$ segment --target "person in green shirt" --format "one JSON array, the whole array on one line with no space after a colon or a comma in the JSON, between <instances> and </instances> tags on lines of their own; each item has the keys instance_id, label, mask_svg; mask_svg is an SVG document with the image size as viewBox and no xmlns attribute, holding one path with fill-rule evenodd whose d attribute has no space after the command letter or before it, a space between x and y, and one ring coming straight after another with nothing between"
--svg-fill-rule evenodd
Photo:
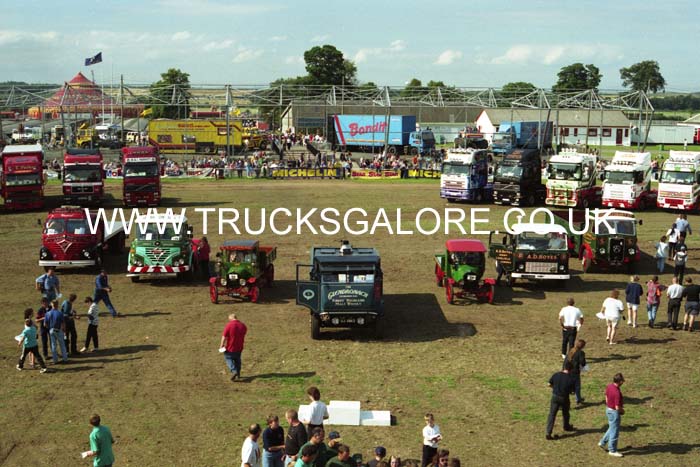
<instances>
[{"instance_id":1,"label":"person in green shirt","mask_svg":"<svg viewBox=\"0 0 700 467\"><path fill-rule=\"evenodd\" d=\"M338 454L334 457L327 461L325 467L356 467L356 463L351 459L350 449L347 445L341 444L337 446L337 450Z\"/></svg>"},{"instance_id":2,"label":"person in green shirt","mask_svg":"<svg viewBox=\"0 0 700 467\"><path fill-rule=\"evenodd\" d=\"M28 355L33 355L36 361L38 361L41 368L40 373L45 373L47 370L45 363L38 350L37 335L37 330L30 318L26 318L25 321L25 327L18 340L18 346L23 348L21 356L16 367L19 371L23 371L24 362ZM34 311L30 308L25 311L25 316L30 316Z\"/></svg>"},{"instance_id":3,"label":"person in green shirt","mask_svg":"<svg viewBox=\"0 0 700 467\"><path fill-rule=\"evenodd\" d=\"M325 464L329 458L327 455L327 447L324 442L325 436L325 431L321 427L317 427L312 430L310 440L300 448L300 453L306 445L314 445L317 449L317 454L315 459L313 463L315 467L325 467Z\"/></svg>"},{"instance_id":4,"label":"person in green shirt","mask_svg":"<svg viewBox=\"0 0 700 467\"><path fill-rule=\"evenodd\" d=\"M318 452L318 448L317 445L311 443L307 443L303 445L299 452L299 456L296 461L293 467L314 467Z\"/></svg>"},{"instance_id":5,"label":"person in green shirt","mask_svg":"<svg viewBox=\"0 0 700 467\"><path fill-rule=\"evenodd\" d=\"M89 436L90 446L91 450L86 452L86 457L94 457L93 467L111 467L114 461L112 446L114 439L109 428L106 426L101 425L101 420L99 415L95 414L90 418L90 425L94 428Z\"/></svg>"}]
</instances>

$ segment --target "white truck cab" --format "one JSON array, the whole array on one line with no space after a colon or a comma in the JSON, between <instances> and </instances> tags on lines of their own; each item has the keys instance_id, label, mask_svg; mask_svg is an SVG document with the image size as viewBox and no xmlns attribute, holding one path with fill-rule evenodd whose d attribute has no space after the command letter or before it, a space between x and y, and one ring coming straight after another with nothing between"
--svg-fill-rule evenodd
<instances>
[{"instance_id":1,"label":"white truck cab","mask_svg":"<svg viewBox=\"0 0 700 467\"><path fill-rule=\"evenodd\" d=\"M653 203L656 193L651 191L651 153L647 152L643 153L616 151L611 163L605 167L604 176L602 205L606 207L636 209L643 209Z\"/></svg>"},{"instance_id":2,"label":"white truck cab","mask_svg":"<svg viewBox=\"0 0 700 467\"><path fill-rule=\"evenodd\" d=\"M671 151L669 157L664 163L659 181L657 206L661 208L683 210L693 210L698 209L698 199L700 192L700 152L692 151Z\"/></svg>"}]
</instances>

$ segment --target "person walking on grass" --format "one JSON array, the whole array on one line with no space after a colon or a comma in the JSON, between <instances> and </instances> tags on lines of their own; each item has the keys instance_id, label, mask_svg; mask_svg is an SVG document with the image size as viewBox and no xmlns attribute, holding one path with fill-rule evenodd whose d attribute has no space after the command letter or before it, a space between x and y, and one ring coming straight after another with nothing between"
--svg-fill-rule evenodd
<instances>
[{"instance_id":1,"label":"person walking on grass","mask_svg":"<svg viewBox=\"0 0 700 467\"><path fill-rule=\"evenodd\" d=\"M678 218L675 221L677 229L679 233L679 242L685 243L687 235L692 235L692 229L687 219L687 214L679 214Z\"/></svg>"},{"instance_id":2,"label":"person walking on grass","mask_svg":"<svg viewBox=\"0 0 700 467\"><path fill-rule=\"evenodd\" d=\"M22 371L24 366L25 359L31 354L41 367L40 373L44 373L48 371L45 363L38 350L37 333L37 329L34 325L31 319L25 319L25 326L21 334L21 337L18 343L18 347L22 348L22 353L16 366L17 370ZM25 316L27 312L33 312L32 308L25 310Z\"/></svg>"},{"instance_id":3,"label":"person walking on grass","mask_svg":"<svg viewBox=\"0 0 700 467\"><path fill-rule=\"evenodd\" d=\"M65 344L71 355L75 356L78 352L77 347L77 332L75 324L75 319L79 319L73 308L73 304L77 298L77 294L70 294L68 299L63 302L61 306L61 314L62 312L65 326Z\"/></svg>"},{"instance_id":4,"label":"person walking on grass","mask_svg":"<svg viewBox=\"0 0 700 467\"><path fill-rule=\"evenodd\" d=\"M576 399L576 404L582 404L585 400L581 395L581 373L587 369L586 357L583 349L586 345L586 341L582 339L577 339L573 347L567 355L566 361L570 362L572 367L570 374L574 381L574 391Z\"/></svg>"},{"instance_id":5,"label":"person walking on grass","mask_svg":"<svg viewBox=\"0 0 700 467\"><path fill-rule=\"evenodd\" d=\"M664 234L660 239L655 245L656 250L655 255L657 269L659 273L663 273L666 259L668 255L669 245L667 241L667 238Z\"/></svg>"},{"instance_id":6,"label":"person walking on grass","mask_svg":"<svg viewBox=\"0 0 700 467\"><path fill-rule=\"evenodd\" d=\"M87 315L88 319L88 325L85 343L84 347L80 350L81 354L89 350L91 340L93 344L93 350L95 351L99 350L98 332L99 316L99 309L98 304L93 301L92 297L87 296L84 300L88 307Z\"/></svg>"},{"instance_id":7,"label":"person walking on grass","mask_svg":"<svg viewBox=\"0 0 700 467\"><path fill-rule=\"evenodd\" d=\"M655 321L662 294L666 287L658 282L659 277L655 275L651 280L647 282L647 302L648 324L649 328L653 328Z\"/></svg>"},{"instance_id":8,"label":"person walking on grass","mask_svg":"<svg viewBox=\"0 0 700 467\"><path fill-rule=\"evenodd\" d=\"M682 297L686 299L684 321L683 326L683 330L688 330L689 332L693 332L694 322L700 311L700 285L693 283L692 278L688 277L686 280L686 285L684 288Z\"/></svg>"},{"instance_id":9,"label":"person walking on grass","mask_svg":"<svg viewBox=\"0 0 700 467\"><path fill-rule=\"evenodd\" d=\"M550 440L554 439L552 435L556 416L558 411L561 410L563 419L564 431L575 431L575 427L570 424L570 402L569 395L575 391L575 381L571 374L572 364L569 360L565 361L563 370L552 375L548 384L552 390L552 394L550 402L550 409L546 429L546 439Z\"/></svg>"},{"instance_id":10,"label":"person walking on grass","mask_svg":"<svg viewBox=\"0 0 700 467\"><path fill-rule=\"evenodd\" d=\"M46 314L44 322L49 331L50 344L53 363L56 364L59 362L57 352L60 347L62 360L64 363L68 361L68 357L64 337L64 324L63 315L58 308L58 302L53 300L51 310Z\"/></svg>"},{"instance_id":11,"label":"person walking on grass","mask_svg":"<svg viewBox=\"0 0 700 467\"><path fill-rule=\"evenodd\" d=\"M115 441L110 430L107 426L101 425L101 419L99 415L93 414L89 421L92 430L89 436L90 450L84 453L86 457L94 457L93 467L111 467L115 459L112 447Z\"/></svg>"},{"instance_id":12,"label":"person walking on grass","mask_svg":"<svg viewBox=\"0 0 700 467\"><path fill-rule=\"evenodd\" d=\"M676 223L673 223L670 229L667 231L666 236L668 243L668 259L672 260L676 251L677 247L680 237L677 227Z\"/></svg>"},{"instance_id":13,"label":"person walking on grass","mask_svg":"<svg viewBox=\"0 0 700 467\"><path fill-rule=\"evenodd\" d=\"M640 277L636 275L630 277L630 281L627 285L625 291L625 295L628 313L627 324L637 328L637 320L638 310L641 301L640 299L644 292L642 287L639 283Z\"/></svg>"},{"instance_id":14,"label":"person walking on grass","mask_svg":"<svg viewBox=\"0 0 700 467\"><path fill-rule=\"evenodd\" d=\"M231 374L231 381L235 381L236 379L240 379L242 361L241 356L244 346L245 336L247 332L247 328L245 324L238 320L237 315L233 313L229 315L229 321L223 331L219 348L224 350L224 357Z\"/></svg>"},{"instance_id":15,"label":"person walking on grass","mask_svg":"<svg viewBox=\"0 0 700 467\"><path fill-rule=\"evenodd\" d=\"M583 323L583 315L580 309L574 306L575 302L573 298L569 297L567 300L567 306L562 308L559 313L559 322L562 329L562 338L561 351L562 359L565 359L569 349L573 348L576 340L578 329Z\"/></svg>"},{"instance_id":16,"label":"person walking on grass","mask_svg":"<svg viewBox=\"0 0 700 467\"><path fill-rule=\"evenodd\" d=\"M601 313L603 313L606 321L607 327L606 341L611 345L616 344L615 339L618 325L621 318L621 315L624 310L622 302L618 299L619 295L619 291L617 289L613 289L609 297L605 299L601 307Z\"/></svg>"},{"instance_id":17,"label":"person walking on grass","mask_svg":"<svg viewBox=\"0 0 700 467\"><path fill-rule=\"evenodd\" d=\"M683 291L683 288L678 277L673 277L671 284L666 291L668 299L667 320L667 328L676 330L678 323L678 319L680 310Z\"/></svg>"},{"instance_id":18,"label":"person walking on grass","mask_svg":"<svg viewBox=\"0 0 700 467\"><path fill-rule=\"evenodd\" d=\"M95 288L93 296L93 303L98 304L102 300L113 318L115 318L120 315L115 309L111 302L109 295L112 291L112 289L109 285L108 277L105 270L102 269L95 279Z\"/></svg>"},{"instance_id":19,"label":"person walking on grass","mask_svg":"<svg viewBox=\"0 0 700 467\"><path fill-rule=\"evenodd\" d=\"M617 457L624 457L617 451L621 420L621 416L624 415L623 397L620 389L625 380L621 373L617 373L614 377L612 383L607 386L605 391L606 411L606 415L609 425L608 429L597 445L602 449L607 450L610 456Z\"/></svg>"},{"instance_id":20,"label":"person walking on grass","mask_svg":"<svg viewBox=\"0 0 700 467\"><path fill-rule=\"evenodd\" d=\"M687 247L682 242L678 247L675 253L673 258L674 262L674 276L678 277L678 282L682 284L686 265L688 258Z\"/></svg>"}]
</instances>

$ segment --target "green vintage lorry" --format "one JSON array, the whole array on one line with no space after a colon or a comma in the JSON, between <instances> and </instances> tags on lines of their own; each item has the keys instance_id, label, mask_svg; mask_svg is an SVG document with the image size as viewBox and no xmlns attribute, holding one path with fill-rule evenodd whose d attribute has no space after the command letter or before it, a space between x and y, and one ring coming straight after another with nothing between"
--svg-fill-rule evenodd
<instances>
[{"instance_id":1,"label":"green vintage lorry","mask_svg":"<svg viewBox=\"0 0 700 467\"><path fill-rule=\"evenodd\" d=\"M383 331L384 302L383 297L383 276L379 254L375 248L352 248L348 241L343 241L341 247L313 247L311 253L311 264L298 264L296 271L296 304L309 308L311 316L311 339L319 339L322 327L348 328L374 328L376 335L381 338Z\"/></svg>"},{"instance_id":2,"label":"green vintage lorry","mask_svg":"<svg viewBox=\"0 0 700 467\"><path fill-rule=\"evenodd\" d=\"M127 269L127 276L134 282L147 278L172 278L177 277L189 280L194 278L195 263L193 255L192 232L185 217L180 215L154 214L138 215L134 227L136 232L129 251Z\"/></svg>"},{"instance_id":3,"label":"green vintage lorry","mask_svg":"<svg viewBox=\"0 0 700 467\"><path fill-rule=\"evenodd\" d=\"M642 225L642 220L637 220L632 212L610 209L598 209L586 212L571 210L552 211L555 221L567 230L570 254L580 259L583 272L587 272L593 267L611 270L625 268L627 273L632 273L641 256L637 240L637 225Z\"/></svg>"},{"instance_id":4,"label":"green vintage lorry","mask_svg":"<svg viewBox=\"0 0 700 467\"><path fill-rule=\"evenodd\" d=\"M455 239L445 241L446 252L435 255L436 264L435 271L437 285L445 288L446 296L448 304L454 304L456 298L466 298L473 295L480 302L493 303L494 299L496 282L493 278L482 279L485 272L485 266L486 248L481 241L472 239Z\"/></svg>"},{"instance_id":5,"label":"green vintage lorry","mask_svg":"<svg viewBox=\"0 0 700 467\"><path fill-rule=\"evenodd\" d=\"M222 295L236 298L247 299L254 303L258 303L261 299L261 287L272 287L274 279L274 264L277 251L276 247L266 246L260 246L257 240L233 240L224 242L216 256L216 276L210 279L210 298L213 304L218 304Z\"/></svg>"}]
</instances>

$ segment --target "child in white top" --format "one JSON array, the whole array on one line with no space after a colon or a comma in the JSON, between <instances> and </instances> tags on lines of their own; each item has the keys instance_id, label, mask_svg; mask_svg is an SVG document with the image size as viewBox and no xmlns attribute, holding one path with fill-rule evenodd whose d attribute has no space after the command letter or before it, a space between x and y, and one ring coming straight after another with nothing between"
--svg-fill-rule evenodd
<instances>
[{"instance_id":1,"label":"child in white top","mask_svg":"<svg viewBox=\"0 0 700 467\"><path fill-rule=\"evenodd\" d=\"M308 388L307 393L311 401L310 405L311 411L309 419L302 420L302 422L307 424L307 431L310 439L314 428L323 428L323 421L329 418L329 415L326 404L320 401L320 392L318 388L314 386Z\"/></svg>"},{"instance_id":2,"label":"child in white top","mask_svg":"<svg viewBox=\"0 0 700 467\"><path fill-rule=\"evenodd\" d=\"M430 464L437 451L438 446L438 442L442 440L439 426L435 424L433 413L427 413L424 418L426 425L423 429L422 433L423 437L423 447L421 467L424 467Z\"/></svg>"}]
</instances>

